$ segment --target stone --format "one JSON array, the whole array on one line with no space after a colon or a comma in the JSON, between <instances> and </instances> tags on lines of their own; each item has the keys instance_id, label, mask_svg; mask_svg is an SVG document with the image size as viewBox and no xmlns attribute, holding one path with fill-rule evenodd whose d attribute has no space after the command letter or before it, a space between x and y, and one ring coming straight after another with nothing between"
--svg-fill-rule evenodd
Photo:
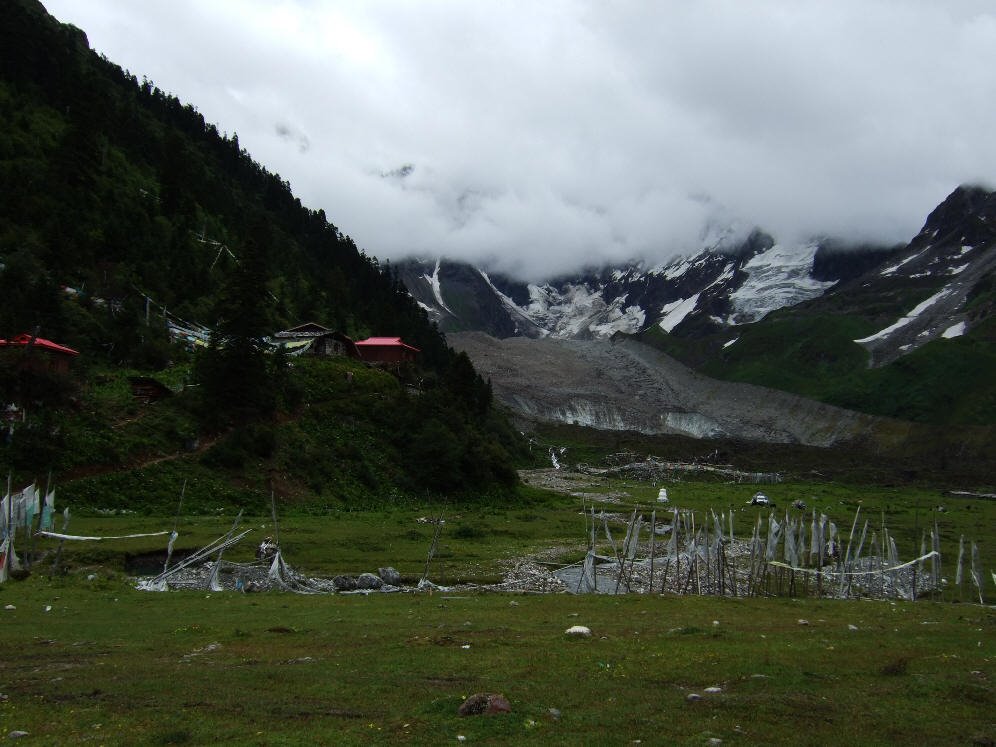
<instances>
[{"instance_id":1,"label":"stone","mask_svg":"<svg viewBox=\"0 0 996 747\"><path fill-rule=\"evenodd\" d=\"M356 588L363 590L371 590L380 589L384 583L382 579L378 575L367 572L359 575L356 579Z\"/></svg>"},{"instance_id":2,"label":"stone","mask_svg":"<svg viewBox=\"0 0 996 747\"><path fill-rule=\"evenodd\" d=\"M686 701L690 702L694 702L698 701L702 699L701 695L697 693L689 693L686 697Z\"/></svg>"},{"instance_id":3,"label":"stone","mask_svg":"<svg viewBox=\"0 0 996 747\"><path fill-rule=\"evenodd\" d=\"M12 604L8 604L3 608L6 610L16 610L16 606Z\"/></svg>"},{"instance_id":4,"label":"stone","mask_svg":"<svg viewBox=\"0 0 996 747\"><path fill-rule=\"evenodd\" d=\"M467 698L458 709L458 714L462 716L483 715L491 715L512 712L510 703L503 694L493 693L476 693Z\"/></svg>"},{"instance_id":5,"label":"stone","mask_svg":"<svg viewBox=\"0 0 996 747\"><path fill-rule=\"evenodd\" d=\"M29 732L21 730L14 730L9 732L7 736L8 739L17 739L29 736Z\"/></svg>"},{"instance_id":6,"label":"stone","mask_svg":"<svg viewBox=\"0 0 996 747\"><path fill-rule=\"evenodd\" d=\"M357 580L355 577L344 575L338 575L333 578L333 585L336 591L352 591L357 589Z\"/></svg>"},{"instance_id":7,"label":"stone","mask_svg":"<svg viewBox=\"0 0 996 747\"><path fill-rule=\"evenodd\" d=\"M713 686L714 687L709 687L705 688L704 692L708 694L716 694L722 692L722 688Z\"/></svg>"},{"instance_id":8,"label":"stone","mask_svg":"<svg viewBox=\"0 0 996 747\"><path fill-rule=\"evenodd\" d=\"M547 714L548 718L553 721L559 721L561 718L561 710L552 707L548 709Z\"/></svg>"},{"instance_id":9,"label":"stone","mask_svg":"<svg viewBox=\"0 0 996 747\"><path fill-rule=\"evenodd\" d=\"M587 626L575 625L568 628L564 633L567 637L574 638L590 638L592 635L592 631Z\"/></svg>"},{"instance_id":10,"label":"stone","mask_svg":"<svg viewBox=\"0 0 996 747\"><path fill-rule=\"evenodd\" d=\"M378 574L384 583L392 586L396 586L400 585L401 579L400 573L392 567L385 567L381 568L378 568Z\"/></svg>"}]
</instances>

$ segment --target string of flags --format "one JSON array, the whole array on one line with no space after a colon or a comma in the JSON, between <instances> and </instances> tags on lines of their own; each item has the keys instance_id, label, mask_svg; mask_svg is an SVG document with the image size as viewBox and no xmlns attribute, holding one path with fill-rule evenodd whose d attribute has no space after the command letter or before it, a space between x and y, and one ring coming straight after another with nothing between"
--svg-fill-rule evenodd
<instances>
[{"instance_id":1,"label":"string of flags","mask_svg":"<svg viewBox=\"0 0 996 747\"><path fill-rule=\"evenodd\" d=\"M29 537L37 531L50 531L54 529L55 507L55 489L51 487L43 491L34 483L17 492L12 492L9 477L7 490L0 504L0 582L6 581L11 571L20 570L21 564L15 552L14 542L17 531L23 529L25 536ZM64 510L64 520L68 522L69 507Z\"/></svg>"}]
</instances>

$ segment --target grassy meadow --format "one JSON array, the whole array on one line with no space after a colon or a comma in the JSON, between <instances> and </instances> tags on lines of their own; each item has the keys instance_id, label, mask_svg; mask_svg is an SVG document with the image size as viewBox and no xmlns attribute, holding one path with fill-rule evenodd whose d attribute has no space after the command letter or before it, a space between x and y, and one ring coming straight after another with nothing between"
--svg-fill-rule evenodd
<instances>
[{"instance_id":1,"label":"grassy meadow","mask_svg":"<svg viewBox=\"0 0 996 747\"><path fill-rule=\"evenodd\" d=\"M742 744L965 744L994 738L993 672L994 616L989 608L954 604L551 595L458 594L301 596L280 594L141 593L121 582L32 579L2 590L4 635L0 639L0 730L23 730L44 744L446 744L462 735L476 744L705 744L711 737ZM505 716L459 717L456 710L466 696L479 691L504 693L514 710ZM562 632L573 624L589 625L594 635L588 640L568 640Z\"/></svg>"},{"instance_id":2,"label":"grassy meadow","mask_svg":"<svg viewBox=\"0 0 996 747\"><path fill-rule=\"evenodd\" d=\"M280 593L138 592L129 573L162 563L166 537L65 544L60 576L42 561L27 579L0 585L0 736L20 729L44 744L443 744L457 742L527 744L707 744L712 738L739 744L983 744L996 737L996 696L992 682L996 618L991 607L969 603L973 590L948 588L934 601L903 602L631 596L526 595L459 590L438 593L307 596ZM584 551L580 496L529 491L525 503L400 508L280 517L280 542L290 565L319 577L395 566L409 582L420 578L435 527L417 520L441 515L447 520L428 577L441 584L496 582L513 557L558 548L546 557L574 560ZM687 508L737 511L736 530L746 535L759 509L743 505L756 489L764 489L783 513L797 497L829 515L846 531L858 502L873 524L884 519L906 559L919 549L919 532L937 518L943 535L944 576L953 577L953 552L960 534L979 542L986 575L993 566L994 503L923 490L806 483L759 486L684 481L668 486L673 503ZM606 510L621 513L652 504L658 488L633 481L578 477L575 491ZM68 530L75 534L112 535L172 529L174 516L73 516ZM195 550L229 529L236 512L180 516L178 549ZM512 714L461 718L456 709L467 695L501 691L512 703ZM228 560L248 560L261 537L275 533L268 506L243 521L253 534L225 554ZM591 639L567 640L563 631L575 623L592 628ZM55 550L54 540L43 540L35 550Z\"/></svg>"}]
</instances>

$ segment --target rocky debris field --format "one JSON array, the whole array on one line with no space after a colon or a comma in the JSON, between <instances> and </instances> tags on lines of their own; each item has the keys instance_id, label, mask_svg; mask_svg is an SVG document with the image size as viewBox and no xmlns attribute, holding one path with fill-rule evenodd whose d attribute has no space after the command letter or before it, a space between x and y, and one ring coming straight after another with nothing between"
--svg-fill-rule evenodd
<instances>
[{"instance_id":1,"label":"rocky debris field","mask_svg":"<svg viewBox=\"0 0 996 747\"><path fill-rule=\"evenodd\" d=\"M704 438L725 438L826 447L877 434L901 435L906 427L903 423L857 413L774 390L751 385L715 380L697 373L667 355L635 341L565 340L516 338L496 339L479 332L448 334L450 345L467 353L482 376L491 380L496 398L520 415L534 420L582 425L603 430L632 431L645 434L673 434Z\"/></svg>"}]
</instances>

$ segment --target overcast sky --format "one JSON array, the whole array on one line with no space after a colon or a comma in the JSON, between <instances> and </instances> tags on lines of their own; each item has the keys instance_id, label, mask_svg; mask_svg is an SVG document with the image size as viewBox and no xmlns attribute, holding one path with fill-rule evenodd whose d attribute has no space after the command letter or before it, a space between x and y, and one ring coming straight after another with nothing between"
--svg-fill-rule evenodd
<instances>
[{"instance_id":1,"label":"overcast sky","mask_svg":"<svg viewBox=\"0 0 996 747\"><path fill-rule=\"evenodd\" d=\"M917 233L929 211L960 183L993 183L996 170L996 10L990 0L751 0L642 1L506 0L42 0L53 16L84 29L94 50L192 105L224 132L233 133L255 159L284 178L307 206L320 209L370 255L389 260L420 252L484 261L533 279L595 261L658 260L699 249L707 226L761 226L786 243L814 234L903 242Z\"/></svg>"}]
</instances>

